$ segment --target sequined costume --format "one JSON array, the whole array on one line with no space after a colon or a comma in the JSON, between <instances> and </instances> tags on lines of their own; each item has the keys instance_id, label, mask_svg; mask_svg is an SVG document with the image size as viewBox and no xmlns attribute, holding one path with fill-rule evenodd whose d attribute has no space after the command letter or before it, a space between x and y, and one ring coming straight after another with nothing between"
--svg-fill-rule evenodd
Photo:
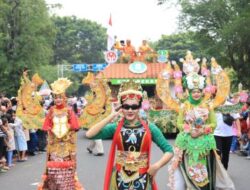
<instances>
[{"instance_id":1,"label":"sequined costume","mask_svg":"<svg viewBox=\"0 0 250 190\"><path fill-rule=\"evenodd\" d=\"M75 114L72 109L66 106L65 101L66 96L59 91L56 95L60 96L63 100L62 104L51 107L45 119L42 129L48 132L47 158L46 165L46 169L44 174L42 183L38 186L38 190L83 190L78 180L76 172L76 152L77 132L79 128L78 120ZM55 93L56 93L55 88L52 87Z\"/></svg>"},{"instance_id":2,"label":"sequined costume","mask_svg":"<svg viewBox=\"0 0 250 190\"><path fill-rule=\"evenodd\" d=\"M177 122L178 127L180 131L176 139L176 155L177 157L176 162L180 162L180 167L185 180L185 181L191 189L207 190L211 189L215 189L215 156L213 150L217 149L214 137L212 132L216 125L216 120L215 115L213 110L209 110L208 105L200 103L196 105L186 101L180 111ZM201 122L198 126L204 130L204 134L196 138L191 137L190 133L193 127L198 125L194 123ZM193 119L193 123L186 124L186 121L190 121L190 117L194 117Z\"/></svg>"},{"instance_id":3,"label":"sequined costume","mask_svg":"<svg viewBox=\"0 0 250 190\"><path fill-rule=\"evenodd\" d=\"M46 171L43 177L43 183L39 189L47 190L56 190L54 189L63 190L77 190L82 188L78 181L76 174L76 146L77 134L76 132L79 128L77 119L74 113L71 109L63 107L55 107L57 106L51 108L46 118L42 129L48 131L47 159L46 167Z\"/></svg>"},{"instance_id":4,"label":"sequined costume","mask_svg":"<svg viewBox=\"0 0 250 190\"><path fill-rule=\"evenodd\" d=\"M160 148L164 152L172 152L172 148L167 141L158 128L154 124L150 123L148 124L142 121L137 123L137 125L133 127L129 126L129 122L123 119L117 123L111 123L107 125L101 130L99 134L94 137L96 139L102 138L103 139L113 138L112 146L110 152L109 160L106 172L105 183L105 190L131 190L129 189L138 190L156 190L156 184L147 173L150 161L151 141L155 142Z\"/></svg>"},{"instance_id":5,"label":"sequined costume","mask_svg":"<svg viewBox=\"0 0 250 190\"><path fill-rule=\"evenodd\" d=\"M216 152L216 145L213 132L216 126L216 118L214 113L214 109L223 103L229 93L230 87L230 81L223 69L219 66L214 58L211 59L211 72L207 68L205 59L203 59L201 70L201 74L199 74L200 70L198 59L194 60L190 51L188 51L184 61L183 59L183 74L182 72L176 63L172 63L174 70L173 71L169 62L166 69L166 70L162 72L157 81L157 92L159 96L168 107L174 110L178 113L177 126L180 131L176 139L174 151L175 155L169 167L169 186L171 190L214 190L218 189L229 190L235 190L234 185L226 171L223 167ZM174 87L176 99L172 98L169 89L169 85L170 79L174 81L175 87ZM176 100L178 97L179 101Z\"/></svg>"},{"instance_id":6,"label":"sequined costume","mask_svg":"<svg viewBox=\"0 0 250 190\"><path fill-rule=\"evenodd\" d=\"M157 171L167 163L173 157L172 148L168 143L159 129L153 124L141 119L139 115L139 109L141 108L143 99L143 93L141 85L131 80L122 83L119 89L118 100L120 103L120 107L113 110L111 114L98 123L91 127L86 133L86 137L94 139L104 139L113 138L104 181L104 190L157 190L157 187L153 177L150 177L156 175ZM158 161L154 163L150 163L151 149L151 145L152 141L155 142L164 153Z\"/></svg>"}]
</instances>

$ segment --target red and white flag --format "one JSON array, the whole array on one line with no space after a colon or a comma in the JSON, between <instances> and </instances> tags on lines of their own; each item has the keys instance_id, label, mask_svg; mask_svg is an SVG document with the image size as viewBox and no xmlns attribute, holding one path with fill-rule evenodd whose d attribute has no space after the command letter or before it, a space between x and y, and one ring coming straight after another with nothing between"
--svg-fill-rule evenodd
<instances>
[{"instance_id":1,"label":"red and white flag","mask_svg":"<svg viewBox=\"0 0 250 190\"><path fill-rule=\"evenodd\" d=\"M111 49L115 43L115 40L112 28L112 18L110 13L110 15L107 31L108 38L107 41L107 49L108 51L111 50Z\"/></svg>"}]
</instances>

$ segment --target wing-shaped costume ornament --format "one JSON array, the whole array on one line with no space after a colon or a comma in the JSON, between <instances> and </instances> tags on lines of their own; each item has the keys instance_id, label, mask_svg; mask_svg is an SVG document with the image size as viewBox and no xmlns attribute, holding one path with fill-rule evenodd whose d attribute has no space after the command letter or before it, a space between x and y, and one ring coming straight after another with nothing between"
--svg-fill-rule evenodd
<instances>
[{"instance_id":1,"label":"wing-shaped costume ornament","mask_svg":"<svg viewBox=\"0 0 250 190\"><path fill-rule=\"evenodd\" d=\"M170 87L170 83L172 79L173 70L171 66L170 62L168 62L165 69L158 75L158 79L156 85L156 90L158 95L162 101L166 104L169 109L174 110L177 112L179 111L179 104L178 100L173 98L171 94ZM180 81L176 80L176 84ZM179 80L181 80L181 75L180 78ZM181 89L180 92L181 94ZM181 71L180 73L181 74Z\"/></svg>"},{"instance_id":2,"label":"wing-shaped costume ornament","mask_svg":"<svg viewBox=\"0 0 250 190\"><path fill-rule=\"evenodd\" d=\"M42 97L38 94L37 87L43 83L43 81L38 74L33 75L32 80L30 80L25 74L21 79L21 85L18 91L18 95L17 100L18 98L18 104L16 113L19 118L22 119L24 127L27 129L36 129L41 128L44 120L44 113L43 108L40 103Z\"/></svg>"},{"instance_id":3,"label":"wing-shaped costume ornament","mask_svg":"<svg viewBox=\"0 0 250 190\"><path fill-rule=\"evenodd\" d=\"M82 83L90 86L91 90L91 93L86 97L87 101L88 102L81 115L79 119L80 125L82 127L87 129L94 125L102 120L110 114L112 110L112 106L110 101L109 99L111 96L111 91L105 79L101 78L96 78L93 73L88 73L87 77L83 79Z\"/></svg>"},{"instance_id":4,"label":"wing-shaped costume ornament","mask_svg":"<svg viewBox=\"0 0 250 190\"><path fill-rule=\"evenodd\" d=\"M228 96L230 92L230 82L229 78L227 74L216 61L215 58L211 58L211 67L212 79L213 77L215 82L214 85L216 85L217 90L215 98L211 101L213 108L217 108L219 106L224 103L224 102Z\"/></svg>"}]
</instances>

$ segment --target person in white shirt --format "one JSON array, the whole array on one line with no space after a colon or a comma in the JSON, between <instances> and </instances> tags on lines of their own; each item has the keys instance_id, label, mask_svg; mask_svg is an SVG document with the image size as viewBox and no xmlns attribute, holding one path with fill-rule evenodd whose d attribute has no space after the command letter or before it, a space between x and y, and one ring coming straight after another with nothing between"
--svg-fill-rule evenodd
<instances>
[{"instance_id":1,"label":"person in white shirt","mask_svg":"<svg viewBox=\"0 0 250 190\"><path fill-rule=\"evenodd\" d=\"M219 112L217 112L216 115L217 121L217 125L214 131L214 136L216 141L217 151L221 158L222 163L226 170L228 167L229 159L230 149L232 141L233 135L233 126L232 128L233 122L230 126L230 124L226 124L223 120L223 114ZM238 113L230 113L230 116L232 116L234 120L237 130L237 136L239 137L241 136L240 125L240 120L239 122L240 114ZM226 102L224 105L232 105L232 103L227 101Z\"/></svg>"}]
</instances>

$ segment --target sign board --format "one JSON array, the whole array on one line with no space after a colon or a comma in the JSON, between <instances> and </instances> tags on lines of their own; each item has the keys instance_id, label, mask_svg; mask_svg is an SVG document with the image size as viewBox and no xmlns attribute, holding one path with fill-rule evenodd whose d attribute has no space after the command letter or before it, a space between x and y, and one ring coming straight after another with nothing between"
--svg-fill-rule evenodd
<instances>
[{"instance_id":1,"label":"sign board","mask_svg":"<svg viewBox=\"0 0 250 190\"><path fill-rule=\"evenodd\" d=\"M158 51L157 52L158 56L157 61L160 63L166 63L168 60L169 54L167 50L160 50Z\"/></svg>"},{"instance_id":2,"label":"sign board","mask_svg":"<svg viewBox=\"0 0 250 190\"><path fill-rule=\"evenodd\" d=\"M88 64L73 64L72 67L72 71L77 72L87 72L88 70Z\"/></svg>"},{"instance_id":3,"label":"sign board","mask_svg":"<svg viewBox=\"0 0 250 190\"><path fill-rule=\"evenodd\" d=\"M92 66L92 70L93 72L97 72L103 70L104 70L107 65L108 64L102 63L104 64L91 64Z\"/></svg>"},{"instance_id":4,"label":"sign board","mask_svg":"<svg viewBox=\"0 0 250 190\"><path fill-rule=\"evenodd\" d=\"M139 74L144 73L147 69L147 65L145 63L141 62L134 62L129 65L129 70L133 73Z\"/></svg>"},{"instance_id":5,"label":"sign board","mask_svg":"<svg viewBox=\"0 0 250 190\"><path fill-rule=\"evenodd\" d=\"M132 79L133 81L135 81L137 83L150 85L151 83L152 85L156 84L157 79L151 78L141 78L139 79ZM130 80L131 80L131 79L114 79L110 79L112 85L119 85L124 82L126 82Z\"/></svg>"},{"instance_id":6,"label":"sign board","mask_svg":"<svg viewBox=\"0 0 250 190\"><path fill-rule=\"evenodd\" d=\"M105 61L109 64L115 63L118 59L118 55L116 51L111 50L109 51L104 52L105 57Z\"/></svg>"},{"instance_id":7,"label":"sign board","mask_svg":"<svg viewBox=\"0 0 250 190\"><path fill-rule=\"evenodd\" d=\"M90 71L97 72L103 70L104 70L107 65L106 63L95 63L91 64L73 64L72 67L72 71L75 72L86 72Z\"/></svg>"}]
</instances>

